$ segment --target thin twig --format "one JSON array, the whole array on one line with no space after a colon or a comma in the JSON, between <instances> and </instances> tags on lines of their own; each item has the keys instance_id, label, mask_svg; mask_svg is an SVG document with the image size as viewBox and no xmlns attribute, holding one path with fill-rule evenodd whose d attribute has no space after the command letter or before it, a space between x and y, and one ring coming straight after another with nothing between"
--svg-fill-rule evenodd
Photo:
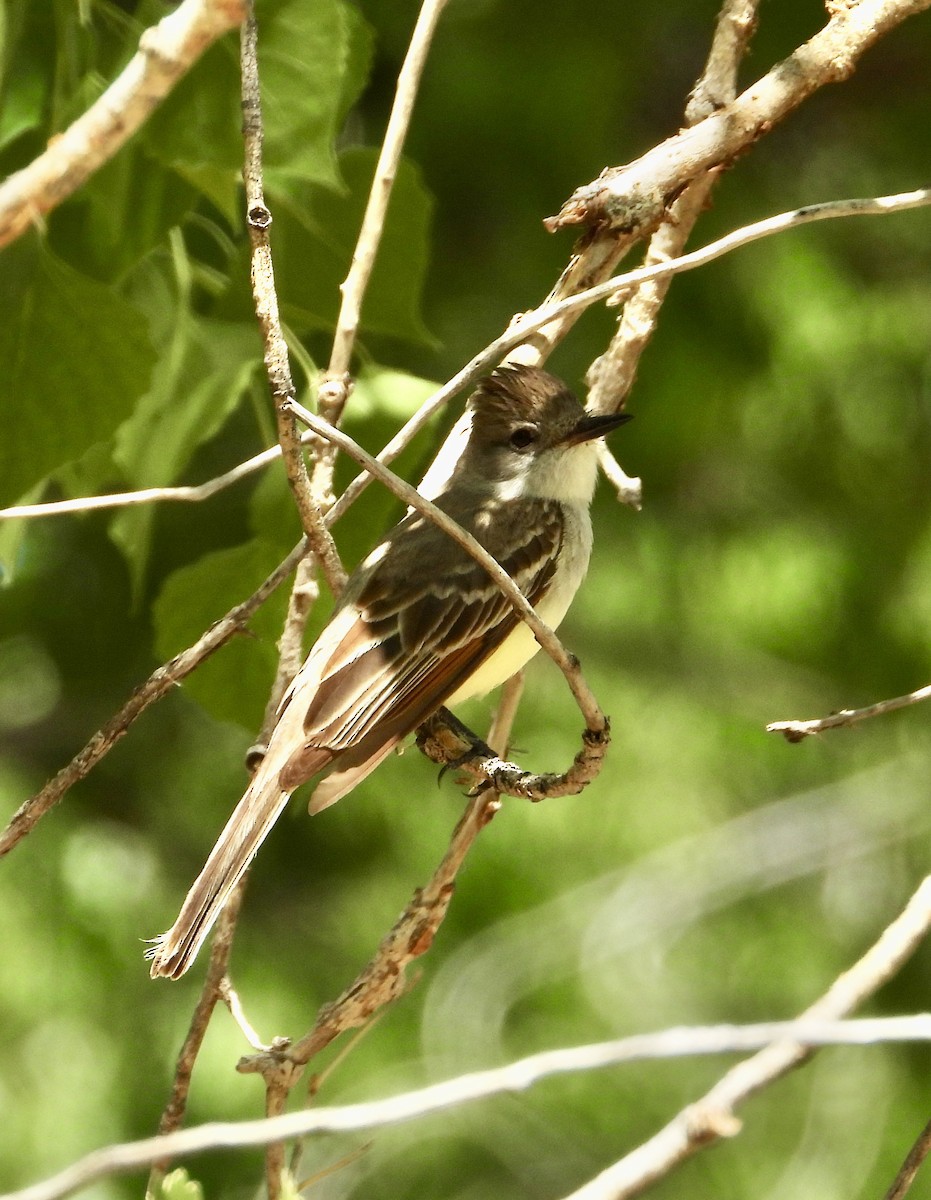
<instances>
[{"instance_id":1,"label":"thin twig","mask_svg":"<svg viewBox=\"0 0 931 1200\"><path fill-rule=\"evenodd\" d=\"M599 459L599 464L607 481L614 489L620 502L628 505L638 512L642 509L642 480L638 477L628 476L604 441L600 441L597 447Z\"/></svg>"},{"instance_id":2,"label":"thin twig","mask_svg":"<svg viewBox=\"0 0 931 1200\"><path fill-rule=\"evenodd\" d=\"M299 669L304 657L303 638L309 616L314 604L319 597L319 589L316 578L317 560L313 554L307 554L298 565L282 634L278 642L279 655L276 676L269 694L257 743L251 748L250 753L263 753L278 718L281 701L287 688Z\"/></svg>"},{"instance_id":3,"label":"thin twig","mask_svg":"<svg viewBox=\"0 0 931 1200\"><path fill-rule=\"evenodd\" d=\"M424 0L415 25L408 50L398 76L394 100L348 274L340 289L342 299L328 368L323 381L325 392L319 397L320 411L332 424L338 424L348 393L348 383L352 352L358 330L362 304L383 232L388 205L427 57L437 24L448 0Z\"/></svg>"},{"instance_id":4,"label":"thin twig","mask_svg":"<svg viewBox=\"0 0 931 1200\"><path fill-rule=\"evenodd\" d=\"M241 60L244 160L247 221L252 249L251 276L256 314L263 337L265 363L275 408L278 436L287 475L305 533L334 597L340 593L347 578L335 546L313 496L296 422L286 403L294 394L287 345L281 328L268 230L273 219L264 199L262 162L263 132L260 89L257 61L257 30L253 0L247 0L247 16L241 31Z\"/></svg>"},{"instance_id":5,"label":"thin twig","mask_svg":"<svg viewBox=\"0 0 931 1200\"><path fill-rule=\"evenodd\" d=\"M788 742L796 743L829 729L838 728L852 725L860 721L898 710L931 698L931 685L927 685L906 695L888 699L859 709L845 709L820 719L782 721L770 723L766 727L766 731L782 733Z\"/></svg>"},{"instance_id":6,"label":"thin twig","mask_svg":"<svg viewBox=\"0 0 931 1200\"><path fill-rule=\"evenodd\" d=\"M184 74L212 43L243 20L244 0L185 0L172 12L140 36L139 49L115 81L68 129L50 138L47 149L29 165L8 178L0 188L0 246L7 245L73 193L134 134Z\"/></svg>"},{"instance_id":7,"label":"thin twig","mask_svg":"<svg viewBox=\"0 0 931 1200\"><path fill-rule=\"evenodd\" d=\"M383 234L388 206L426 60L436 27L448 0L424 0L398 78L393 102L348 274L340 287L341 301L329 363L317 389L317 411L333 425L339 426L352 385L350 371L353 350L359 326L362 304ZM333 482L337 449L332 443L324 443L317 451L312 482L313 493L319 504L328 509L334 503Z\"/></svg>"},{"instance_id":8,"label":"thin twig","mask_svg":"<svg viewBox=\"0 0 931 1200\"><path fill-rule=\"evenodd\" d=\"M631 164L603 172L596 180L576 190L557 215L543 222L550 231L579 223L598 230L624 229L642 234L657 226L670 200L700 173L729 163L822 86L849 78L863 53L892 28L931 6L931 0L859 0L858 4L838 6L826 26L746 90L735 101L655 147Z\"/></svg>"},{"instance_id":9,"label":"thin twig","mask_svg":"<svg viewBox=\"0 0 931 1200\"><path fill-rule=\"evenodd\" d=\"M501 689L500 697L494 714L487 738L488 744L495 753L503 758L508 754L512 728L524 689L525 673L521 670L507 680Z\"/></svg>"},{"instance_id":10,"label":"thin twig","mask_svg":"<svg viewBox=\"0 0 931 1200\"><path fill-rule=\"evenodd\" d=\"M276 460L281 454L280 446L276 444L225 472L199 485L184 485L146 488L132 491L12 506L0 509L0 519L32 519L50 516L74 514L102 509L127 507L163 501L200 503Z\"/></svg>"},{"instance_id":11,"label":"thin twig","mask_svg":"<svg viewBox=\"0 0 931 1200\"><path fill-rule=\"evenodd\" d=\"M235 635L245 631L250 618L294 569L307 549L302 541L248 599L235 606L192 645L158 668L132 695L126 703L65 767L37 793L23 803L0 834L0 859L31 831L40 819L58 803L70 788L83 779L128 731L137 718L153 703L162 697Z\"/></svg>"},{"instance_id":12,"label":"thin twig","mask_svg":"<svg viewBox=\"0 0 931 1200\"><path fill-rule=\"evenodd\" d=\"M251 276L256 313L263 336L265 365L274 404L278 438L289 484L313 558L318 562L334 598L343 590L347 576L311 485L297 423L288 402L295 396L288 351L280 321L269 234L272 218L264 197L262 154L264 136L257 54L257 26L254 0L247 0L247 15L241 30L241 74L244 153L244 176L248 225L252 249ZM299 566L280 649L278 667L260 737L266 741L278 711L278 701L296 672L301 657L299 651L309 608L305 586L314 569L308 555ZM265 1073L267 1118L283 1114L295 1074L288 1069ZM279 1141L265 1147L265 1169L267 1200L279 1200L285 1165L285 1146Z\"/></svg>"},{"instance_id":13,"label":"thin twig","mask_svg":"<svg viewBox=\"0 0 931 1200\"><path fill-rule=\"evenodd\" d=\"M248 1019L238 993L227 974L219 982L219 995L247 1043L256 1051L268 1051L274 1049L274 1043L268 1044L263 1042L257 1032ZM226 913L228 903L221 911L221 915Z\"/></svg>"},{"instance_id":14,"label":"thin twig","mask_svg":"<svg viewBox=\"0 0 931 1200\"><path fill-rule=\"evenodd\" d=\"M887 1192L884 1200L900 1200L908 1193L920 1167L931 1150L931 1120L922 1131L910 1150L892 1185Z\"/></svg>"},{"instance_id":15,"label":"thin twig","mask_svg":"<svg viewBox=\"0 0 931 1200\"><path fill-rule=\"evenodd\" d=\"M193 1068L217 1002L224 997L224 987L236 924L246 883L245 876L232 892L218 919L216 932L212 941L207 972L200 996L194 1010L188 1032L177 1060L171 1094L159 1123L158 1134L164 1135L180 1128L185 1115ZM168 1156L153 1163L146 1188L146 1200L153 1200L160 1193L160 1187L171 1161Z\"/></svg>"}]
</instances>

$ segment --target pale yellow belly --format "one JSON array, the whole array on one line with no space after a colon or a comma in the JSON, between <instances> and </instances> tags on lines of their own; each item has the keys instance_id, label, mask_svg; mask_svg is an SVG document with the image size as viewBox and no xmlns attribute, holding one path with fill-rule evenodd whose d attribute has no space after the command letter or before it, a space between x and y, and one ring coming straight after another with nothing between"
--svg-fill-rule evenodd
<instances>
[{"instance_id":1,"label":"pale yellow belly","mask_svg":"<svg viewBox=\"0 0 931 1200\"><path fill-rule=\"evenodd\" d=\"M587 509L573 507L567 513L561 556L556 575L548 591L536 607L539 616L551 629L556 629L562 621L587 570L592 541L591 525ZM523 667L541 648L527 625L522 622L486 661L445 703L450 706L466 700L484 695L504 682Z\"/></svg>"}]
</instances>

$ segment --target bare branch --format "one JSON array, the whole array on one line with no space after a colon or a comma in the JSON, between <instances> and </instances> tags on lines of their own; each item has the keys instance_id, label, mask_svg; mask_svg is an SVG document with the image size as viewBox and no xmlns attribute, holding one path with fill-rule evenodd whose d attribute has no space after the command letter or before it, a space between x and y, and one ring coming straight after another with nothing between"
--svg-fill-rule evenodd
<instances>
[{"instance_id":1,"label":"bare branch","mask_svg":"<svg viewBox=\"0 0 931 1200\"><path fill-rule=\"evenodd\" d=\"M329 364L317 391L317 410L332 424L338 426L351 390L350 366L364 297L384 230L384 224L402 150L433 35L448 0L423 0L407 53L398 76L394 99L348 274L340 288L342 298ZM337 450L333 443L324 443L318 450L313 479L314 494L320 504L328 508L333 504L332 488Z\"/></svg>"},{"instance_id":2,"label":"bare branch","mask_svg":"<svg viewBox=\"0 0 931 1200\"><path fill-rule=\"evenodd\" d=\"M241 59L243 126L245 157L243 171L246 195L247 221L252 248L251 275L256 314L263 337L265 363L275 408L278 437L287 475L304 530L333 595L338 595L345 583L346 573L312 492L296 422L286 403L294 394L287 346L281 327L268 231L273 219L264 199L262 165L263 131L257 57L257 30L253 0L247 0L247 16L241 30Z\"/></svg>"},{"instance_id":3,"label":"bare branch","mask_svg":"<svg viewBox=\"0 0 931 1200\"><path fill-rule=\"evenodd\" d=\"M900 709L922 701L931 698L931 685L927 685L906 695L888 699L860 709L845 709L820 719L782 721L770 723L766 727L766 731L781 733L790 742L797 743L810 736L818 734L828 729L850 726L860 721Z\"/></svg>"},{"instance_id":4,"label":"bare branch","mask_svg":"<svg viewBox=\"0 0 931 1200\"><path fill-rule=\"evenodd\" d=\"M250 755L264 754L267 744L278 718L281 701L287 688L299 669L304 657L303 640L307 622L314 604L319 597L319 589L316 578L317 560L313 554L307 554L298 565L290 596L288 609L282 634L278 642L279 659L275 679L269 693L257 742L250 750Z\"/></svg>"},{"instance_id":5,"label":"bare branch","mask_svg":"<svg viewBox=\"0 0 931 1200\"><path fill-rule=\"evenodd\" d=\"M138 53L95 103L64 132L53 137L44 153L0 185L0 247L14 240L75 191L131 137L186 72L213 42L244 19L244 0L183 0L177 9L141 35Z\"/></svg>"},{"instance_id":6,"label":"bare branch","mask_svg":"<svg viewBox=\"0 0 931 1200\"><path fill-rule=\"evenodd\" d=\"M893 27L930 6L931 0L861 0L856 5L838 7L826 26L727 106L661 143L630 165L605 171L593 182L576 190L557 215L544 222L549 230L580 224L601 230L621 229L642 234L658 225L669 201L701 172L728 164L819 88L848 78L863 53Z\"/></svg>"},{"instance_id":7,"label":"bare branch","mask_svg":"<svg viewBox=\"0 0 931 1200\"><path fill-rule=\"evenodd\" d=\"M628 476L603 440L597 447L601 469L605 477L614 489L620 502L628 505L638 512L642 509L642 482L640 478Z\"/></svg>"},{"instance_id":8,"label":"bare branch","mask_svg":"<svg viewBox=\"0 0 931 1200\"><path fill-rule=\"evenodd\" d=\"M494 714L487 738L488 744L495 753L504 758L508 753L511 731L524 688L525 675L523 669L514 675L502 685L499 701Z\"/></svg>"},{"instance_id":9,"label":"bare branch","mask_svg":"<svg viewBox=\"0 0 931 1200\"><path fill-rule=\"evenodd\" d=\"M184 502L202 502L276 460L281 454L280 446L275 445L214 478L199 485L155 487L127 492L11 506L0 510L0 519L30 519L49 516L74 514L101 509L128 507L161 501Z\"/></svg>"},{"instance_id":10,"label":"bare branch","mask_svg":"<svg viewBox=\"0 0 931 1200\"><path fill-rule=\"evenodd\" d=\"M326 406L321 410L332 424L337 424L348 393L346 385L349 375L352 352L359 325L361 307L383 232L386 213L427 56L438 21L448 0L424 0L412 36L397 82L395 95L349 272L341 287L342 300L329 364L324 383L331 385L325 396ZM331 389L334 384L343 386L339 395Z\"/></svg>"},{"instance_id":11,"label":"bare branch","mask_svg":"<svg viewBox=\"0 0 931 1200\"><path fill-rule=\"evenodd\" d=\"M732 101L736 96L737 72L756 27L759 0L724 0L718 15L706 65L691 93L686 108L686 124L690 127Z\"/></svg>"},{"instance_id":12,"label":"bare branch","mask_svg":"<svg viewBox=\"0 0 931 1200\"><path fill-rule=\"evenodd\" d=\"M498 804L482 796L471 798L455 829L442 861L428 884L422 889L417 889L404 912L382 941L377 952L359 975L336 1000L322 1007L312 1030L289 1049L277 1055L262 1055L241 1060L237 1069L245 1073L259 1072L267 1078L269 1072L288 1064L295 1068L304 1065L343 1032L366 1024L379 1009L393 1002L407 990L405 970L416 958L428 951L454 894L456 875L474 841L498 810Z\"/></svg>"}]
</instances>

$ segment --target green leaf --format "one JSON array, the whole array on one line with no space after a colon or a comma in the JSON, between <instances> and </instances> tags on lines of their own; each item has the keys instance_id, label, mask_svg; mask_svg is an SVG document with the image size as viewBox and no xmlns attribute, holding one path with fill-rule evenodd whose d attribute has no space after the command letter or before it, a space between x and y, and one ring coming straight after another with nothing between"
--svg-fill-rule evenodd
<instances>
[{"instance_id":1,"label":"green leaf","mask_svg":"<svg viewBox=\"0 0 931 1200\"><path fill-rule=\"evenodd\" d=\"M287 191L303 180L335 187L341 183L333 146L347 111L359 96L368 76L372 53L372 34L357 10L335 0L310 5L292 0L269 6L269 19L260 14L258 54L265 128L264 152L266 185Z\"/></svg>"},{"instance_id":2,"label":"green leaf","mask_svg":"<svg viewBox=\"0 0 931 1200\"><path fill-rule=\"evenodd\" d=\"M123 276L164 239L169 230L178 224L196 201L198 192L193 184L149 155L137 141L122 150L87 182L75 197L51 215L49 229L49 244L57 254L77 269L103 280L114 280Z\"/></svg>"},{"instance_id":3,"label":"green leaf","mask_svg":"<svg viewBox=\"0 0 931 1200\"><path fill-rule=\"evenodd\" d=\"M366 420L371 417L386 417L400 424L407 421L440 387L439 383L421 378L402 371L368 366L361 371L352 395L349 411L353 420Z\"/></svg>"},{"instance_id":4,"label":"green leaf","mask_svg":"<svg viewBox=\"0 0 931 1200\"><path fill-rule=\"evenodd\" d=\"M0 420L4 432L0 442L0 504L10 503L61 465L78 457L96 442L108 439L132 410L137 398L147 390L155 357L144 315L116 291L76 273L31 238L22 240L4 252L2 266L4 286L0 294Z\"/></svg>"},{"instance_id":5,"label":"green leaf","mask_svg":"<svg viewBox=\"0 0 931 1200\"><path fill-rule=\"evenodd\" d=\"M282 560L279 549L256 538L248 543L215 552L169 575L153 607L156 651L165 660L194 642L231 607L248 597ZM185 692L219 720L233 721L249 729L258 729L277 664L276 646L287 607L288 587L282 586L256 614L251 623L255 638L236 637L210 658L184 681Z\"/></svg>"},{"instance_id":6,"label":"green leaf","mask_svg":"<svg viewBox=\"0 0 931 1200\"><path fill-rule=\"evenodd\" d=\"M335 326L339 300L339 287L348 272L378 155L371 149L353 148L340 155L339 164L349 190L345 196L307 187L299 204L274 208L273 247L276 265L276 280L283 314L289 323L303 330ZM407 162L401 162L387 213L385 229L361 312L362 330L429 343L432 339L420 316L420 303L427 266L433 201L423 184L419 170Z\"/></svg>"},{"instance_id":7,"label":"green leaf","mask_svg":"<svg viewBox=\"0 0 931 1200\"><path fill-rule=\"evenodd\" d=\"M266 544L275 548L282 559L302 536L302 529L291 489L286 477L283 465L280 460L264 471L250 499L250 527L253 533Z\"/></svg>"},{"instance_id":8,"label":"green leaf","mask_svg":"<svg viewBox=\"0 0 931 1200\"><path fill-rule=\"evenodd\" d=\"M258 336L254 326L219 322L184 314L179 317L172 345L157 363L152 386L131 417L117 431L114 458L133 488L169 486L179 479L197 447L215 435L240 400L261 357ZM156 509L150 504L123 510L111 523L111 535L125 554L138 592L148 560Z\"/></svg>"},{"instance_id":9,"label":"green leaf","mask_svg":"<svg viewBox=\"0 0 931 1200\"><path fill-rule=\"evenodd\" d=\"M333 188L340 185L333 146L346 111L364 86L371 55L371 35L359 16L340 0L318 0L310 6L303 0L276 0L259 6L259 67L262 90L266 181L289 191L296 182L313 181ZM151 152L199 186L227 213L239 187L243 160L238 53L236 38L229 35L209 51L177 86L148 123L144 135Z\"/></svg>"},{"instance_id":10,"label":"green leaf","mask_svg":"<svg viewBox=\"0 0 931 1200\"><path fill-rule=\"evenodd\" d=\"M161 1200L203 1200L204 1193L202 1185L198 1181L190 1179L187 1171L181 1167L169 1172L161 1181L160 1192Z\"/></svg>"}]
</instances>

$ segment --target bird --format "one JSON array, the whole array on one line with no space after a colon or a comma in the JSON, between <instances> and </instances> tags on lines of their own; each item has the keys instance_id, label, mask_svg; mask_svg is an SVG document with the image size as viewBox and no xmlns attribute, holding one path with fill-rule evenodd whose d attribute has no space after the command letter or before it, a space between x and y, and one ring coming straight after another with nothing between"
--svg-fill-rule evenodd
<instances>
[{"instance_id":1,"label":"bird","mask_svg":"<svg viewBox=\"0 0 931 1200\"><path fill-rule=\"evenodd\" d=\"M486 694L522 668L539 648L530 630L477 561L424 515L411 510L358 566L349 579L330 619L283 697L265 754L186 898L173 927L152 941L147 953L152 977L178 978L189 969L222 908L297 787L321 775L308 805L312 815L335 803L371 773L398 744L441 707ZM480 382L467 403L472 416L467 442L434 503L469 532L498 561L551 629L559 625L586 573L593 543L589 510L597 478L597 440L631 418L628 413L590 414L562 380L538 367L504 365Z\"/></svg>"}]
</instances>

